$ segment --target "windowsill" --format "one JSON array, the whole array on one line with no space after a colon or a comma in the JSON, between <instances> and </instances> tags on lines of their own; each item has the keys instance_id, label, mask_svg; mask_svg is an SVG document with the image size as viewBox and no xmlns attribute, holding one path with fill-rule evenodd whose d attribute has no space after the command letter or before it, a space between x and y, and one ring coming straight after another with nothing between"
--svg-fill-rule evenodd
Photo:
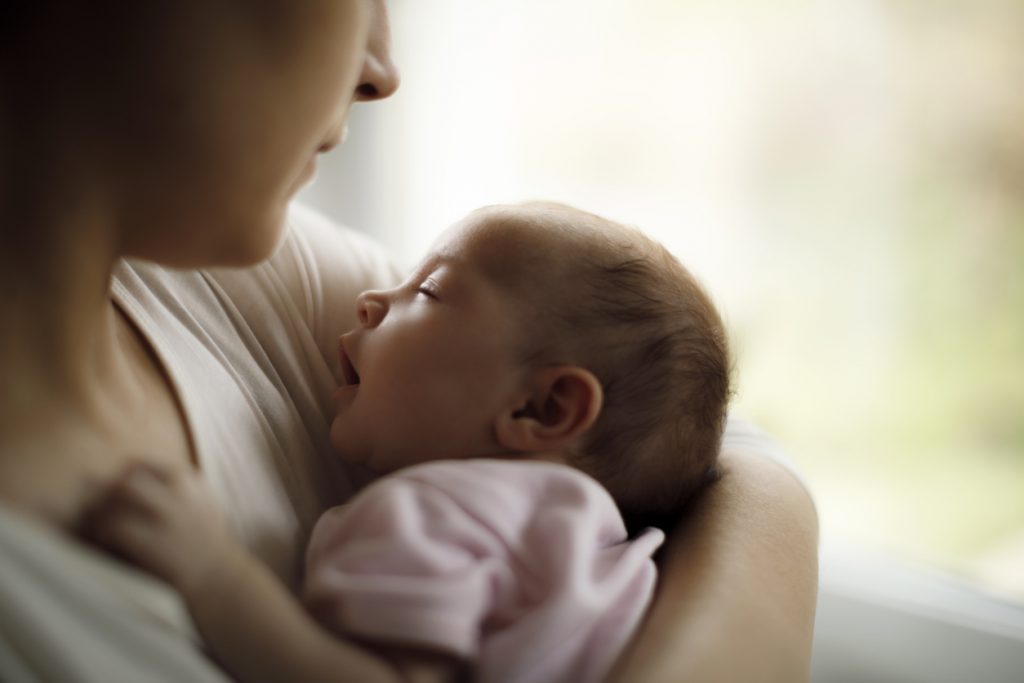
<instances>
[{"instance_id":1,"label":"windowsill","mask_svg":"<svg viewBox=\"0 0 1024 683\"><path fill-rule=\"evenodd\" d=\"M924 568L913 567L863 551L826 548L821 557L821 580L811 677L817 683L894 682L960 683L967 680L977 683L1018 681L1024 668L1024 607L988 596L961 581Z\"/></svg>"}]
</instances>

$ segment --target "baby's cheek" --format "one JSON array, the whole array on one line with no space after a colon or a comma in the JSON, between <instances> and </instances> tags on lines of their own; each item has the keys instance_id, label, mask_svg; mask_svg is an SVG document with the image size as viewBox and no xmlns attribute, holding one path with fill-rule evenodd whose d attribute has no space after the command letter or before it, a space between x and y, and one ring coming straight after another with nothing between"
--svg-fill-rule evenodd
<instances>
[{"instance_id":1,"label":"baby's cheek","mask_svg":"<svg viewBox=\"0 0 1024 683\"><path fill-rule=\"evenodd\" d=\"M343 430L342 421L339 416L336 415L331 422L329 429L329 440L332 447L337 453L341 450L342 438L341 433Z\"/></svg>"},{"instance_id":2,"label":"baby's cheek","mask_svg":"<svg viewBox=\"0 0 1024 683\"><path fill-rule=\"evenodd\" d=\"M350 461L354 458L353 448L355 439L348 426L348 422L343 415L336 415L331 423L329 433L329 441L336 454L343 460Z\"/></svg>"}]
</instances>

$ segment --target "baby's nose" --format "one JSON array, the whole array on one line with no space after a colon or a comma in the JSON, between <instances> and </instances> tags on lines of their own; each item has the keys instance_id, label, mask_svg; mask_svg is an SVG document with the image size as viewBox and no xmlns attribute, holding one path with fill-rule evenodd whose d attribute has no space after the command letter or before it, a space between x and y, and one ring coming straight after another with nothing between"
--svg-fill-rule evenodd
<instances>
[{"instance_id":1,"label":"baby's nose","mask_svg":"<svg viewBox=\"0 0 1024 683\"><path fill-rule=\"evenodd\" d=\"M359 295L356 302L357 312L360 324L364 327L369 328L376 327L385 317L387 310L387 305L386 300L382 293L377 291L366 291Z\"/></svg>"}]
</instances>

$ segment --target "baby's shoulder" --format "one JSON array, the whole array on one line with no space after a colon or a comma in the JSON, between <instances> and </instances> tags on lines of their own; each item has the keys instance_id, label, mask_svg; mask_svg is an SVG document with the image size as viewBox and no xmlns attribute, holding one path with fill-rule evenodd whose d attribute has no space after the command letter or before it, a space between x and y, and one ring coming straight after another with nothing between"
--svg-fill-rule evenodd
<instances>
[{"instance_id":1,"label":"baby's shoulder","mask_svg":"<svg viewBox=\"0 0 1024 683\"><path fill-rule=\"evenodd\" d=\"M439 460L406 468L390 476L402 481L436 488L456 496L471 494L486 498L493 496L517 496L524 495L534 499L597 497L608 496L602 486L590 476L575 468L555 462L520 459L472 458L473 459Z\"/></svg>"},{"instance_id":2,"label":"baby's shoulder","mask_svg":"<svg viewBox=\"0 0 1024 683\"><path fill-rule=\"evenodd\" d=\"M565 524L574 524L588 520L603 528L608 528L614 537L624 532L622 518L610 494L594 479L577 469L566 465L543 461L480 458L473 459L436 461L407 468L385 478L394 480L377 482L390 489L397 487L417 487L443 497L462 512L488 524L504 533L520 536L529 527L546 527L556 519Z\"/></svg>"}]
</instances>

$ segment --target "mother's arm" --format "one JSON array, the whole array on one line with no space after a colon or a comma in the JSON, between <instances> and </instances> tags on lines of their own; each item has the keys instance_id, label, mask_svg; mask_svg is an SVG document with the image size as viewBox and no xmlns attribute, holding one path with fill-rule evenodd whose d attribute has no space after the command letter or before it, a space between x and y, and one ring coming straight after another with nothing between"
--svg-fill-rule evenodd
<instances>
[{"instance_id":1,"label":"mother's arm","mask_svg":"<svg viewBox=\"0 0 1024 683\"><path fill-rule=\"evenodd\" d=\"M674 530L660 564L661 578L653 606L639 634L613 671L610 681L654 683L660 681L783 681L788 683L808 680L817 587L817 515L806 488L784 466L752 450L733 448L722 451L723 477L699 496L686 516Z\"/></svg>"}]
</instances>

